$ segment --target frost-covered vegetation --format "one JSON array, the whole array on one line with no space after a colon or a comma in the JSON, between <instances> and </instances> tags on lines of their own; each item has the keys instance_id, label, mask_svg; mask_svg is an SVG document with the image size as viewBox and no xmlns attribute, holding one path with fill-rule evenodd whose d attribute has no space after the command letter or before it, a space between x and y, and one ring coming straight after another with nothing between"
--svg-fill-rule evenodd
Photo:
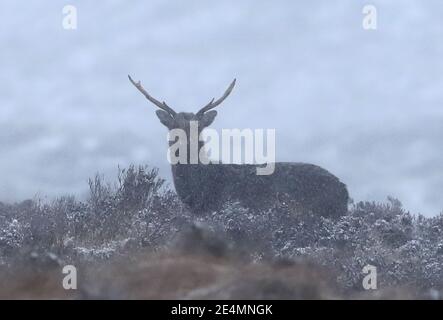
<instances>
[{"instance_id":1,"label":"frost-covered vegetation","mask_svg":"<svg viewBox=\"0 0 443 320\"><path fill-rule=\"evenodd\" d=\"M88 200L80 201L72 197L62 197L48 204L34 199L15 204L0 204L0 275L5 278L22 280L35 273L43 273L52 268L70 264L88 266L92 279L98 279L100 271L110 265L122 265L122 261L140 261L142 252L149 252L145 259L152 261L159 254L178 251L187 256L209 256L228 261L234 256L236 263L229 264L232 270L239 270L238 261L256 268L267 265L254 274L260 274L261 279L273 274L275 261L293 264L312 264L314 269L329 275L327 288L334 288L336 296L364 294L362 287L363 267L369 264L376 266L378 273L378 287L383 290L404 290L413 297L441 298L443 286L443 214L430 218L413 215L403 209L400 201L390 198L383 204L369 202L352 204L348 214L335 221L313 215L300 215L292 203L280 203L270 210L263 212L256 212L233 203L226 204L225 208L208 216L193 216L181 203L175 194L157 175L157 171L146 167L131 167L120 171L116 183L106 183L104 178L98 175L89 181L90 193ZM216 294L200 290L197 285L191 293L176 294L180 297L233 297L228 288L218 290ZM307 295L288 294L293 288L270 296L274 298L311 297ZM203 258L200 265L186 265L198 273L212 264ZM8 288L3 285L1 296L8 296ZM183 259L171 253L179 266ZM310 273L306 279L319 279ZM129 271L128 277L138 277ZM332 297L324 294L313 297ZM159 293L150 297L163 297ZM296 280L294 286L302 285ZM298 268L298 274L304 273Z\"/></svg>"}]
</instances>

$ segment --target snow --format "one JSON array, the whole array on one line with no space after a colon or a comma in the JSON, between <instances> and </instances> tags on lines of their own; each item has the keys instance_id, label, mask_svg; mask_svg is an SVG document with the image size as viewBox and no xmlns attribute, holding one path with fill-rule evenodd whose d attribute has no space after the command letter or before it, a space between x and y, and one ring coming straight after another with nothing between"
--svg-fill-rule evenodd
<instances>
[{"instance_id":1,"label":"snow","mask_svg":"<svg viewBox=\"0 0 443 320\"><path fill-rule=\"evenodd\" d=\"M113 177L119 165L146 163L159 167L162 175L170 178L166 154L166 134L154 115L154 111L126 80L127 73L140 80L154 95L180 110L193 111L220 93L235 76L239 82L232 96L221 106L215 128L275 128L277 132L277 160L282 161L305 161L323 166L347 183L354 200L383 200L388 194L401 199L407 209L430 216L438 214L443 208L443 155L441 151L443 84L442 2L437 0L421 1L414 0L370 1L379 11L378 31L365 31L361 28L363 1L299 1L281 0L272 2L240 1L230 0L216 3L199 0L184 1L136 0L132 1L114 0L99 4L84 0L75 1L78 11L78 30L69 31L62 29L62 7L68 2L48 2L3 0L0 9L0 40L3 45L0 54L0 135L2 179L0 183L0 201L30 199L36 194L52 196L86 192L85 180L98 171Z\"/></svg>"}]
</instances>

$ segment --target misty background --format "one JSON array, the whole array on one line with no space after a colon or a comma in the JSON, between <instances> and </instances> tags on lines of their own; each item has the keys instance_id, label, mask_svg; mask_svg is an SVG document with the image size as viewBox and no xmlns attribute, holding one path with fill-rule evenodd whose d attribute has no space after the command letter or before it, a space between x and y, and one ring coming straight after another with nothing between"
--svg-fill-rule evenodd
<instances>
[{"instance_id":1,"label":"misty background","mask_svg":"<svg viewBox=\"0 0 443 320\"><path fill-rule=\"evenodd\" d=\"M6 0L0 4L0 170L0 201L18 201L37 196L50 198L58 195L87 193L87 178L100 171L111 181L115 179L118 165L147 164L160 168L160 174L170 181L171 177L166 155L166 130L155 117L155 108L128 82L127 73L142 83L154 97L165 101L177 111L196 111L214 97L219 97L235 76L238 81L233 93L219 108L213 128L276 128L276 156L278 161L310 162L323 166L346 182L353 200L385 200L388 195L399 198L408 210L430 216L443 211L443 153L441 149L443 105L443 2L438 0L361 1L351 0L329 1L194 1L107 1L99 4L89 1L29 2ZM78 30L62 29L62 7L68 4L76 5L78 12ZM363 8L368 3L378 8L378 29L369 31L362 28Z\"/></svg>"}]
</instances>

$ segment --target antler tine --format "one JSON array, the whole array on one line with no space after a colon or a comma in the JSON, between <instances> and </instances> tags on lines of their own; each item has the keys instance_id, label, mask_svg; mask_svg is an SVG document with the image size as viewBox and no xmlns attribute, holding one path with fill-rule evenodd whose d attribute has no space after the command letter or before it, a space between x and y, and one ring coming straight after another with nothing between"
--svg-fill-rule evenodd
<instances>
[{"instance_id":1,"label":"antler tine","mask_svg":"<svg viewBox=\"0 0 443 320\"><path fill-rule=\"evenodd\" d=\"M233 89L235 85L236 81L236 79L234 79L221 98L220 98L214 102L215 99L214 98L205 106L200 110L196 113L199 115L200 115L216 107L220 104L229 96Z\"/></svg>"},{"instance_id":2,"label":"antler tine","mask_svg":"<svg viewBox=\"0 0 443 320\"><path fill-rule=\"evenodd\" d=\"M148 93L142 86L140 81L136 82L132 79L130 75L128 75L129 80L147 99L161 109L162 109L174 116L176 115L176 112L165 103L166 102L161 102L157 100L148 94Z\"/></svg>"}]
</instances>

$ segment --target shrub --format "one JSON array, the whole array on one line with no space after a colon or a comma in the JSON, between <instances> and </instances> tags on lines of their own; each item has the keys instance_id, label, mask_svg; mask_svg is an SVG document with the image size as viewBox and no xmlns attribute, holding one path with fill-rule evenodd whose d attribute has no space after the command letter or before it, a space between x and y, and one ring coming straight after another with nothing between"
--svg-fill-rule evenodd
<instances>
[{"instance_id":1,"label":"shrub","mask_svg":"<svg viewBox=\"0 0 443 320\"><path fill-rule=\"evenodd\" d=\"M137 167L131 166L127 169L119 169L116 183L107 183L102 176L97 175L89 181L90 193L86 200L78 200L73 197L62 197L46 204L38 200L29 200L15 204L0 203L0 266L14 269L15 264L44 259L58 263L73 261L92 263L115 256L125 255L144 248L155 250L168 246L180 231L196 222L222 235L229 248L234 247L248 259L258 260L281 259L301 259L329 269L337 274L337 284L344 290L361 290L362 268L368 264L376 266L378 271L379 287L410 286L420 291L443 288L443 214L430 218L412 215L404 209L398 200L389 197L387 203L361 202L352 205L348 213L337 220L332 220L311 214L302 214L290 204L280 204L267 211L255 211L241 206L237 203L227 203L223 209L204 217L195 217L182 205L177 196L158 175L158 171L145 166Z\"/></svg>"}]
</instances>

